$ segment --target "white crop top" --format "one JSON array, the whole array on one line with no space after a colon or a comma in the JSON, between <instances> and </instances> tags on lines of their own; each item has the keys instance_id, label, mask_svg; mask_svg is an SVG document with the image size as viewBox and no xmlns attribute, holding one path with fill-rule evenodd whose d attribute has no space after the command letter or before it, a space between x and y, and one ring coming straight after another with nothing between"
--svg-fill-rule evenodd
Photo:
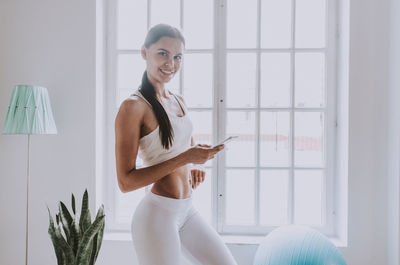
<instances>
[{"instance_id":1,"label":"white crop top","mask_svg":"<svg viewBox=\"0 0 400 265\"><path fill-rule=\"evenodd\" d=\"M157 164L172 158L176 156L190 148L193 125L189 118L187 109L172 92L170 92L178 102L181 107L185 112L185 116L179 117L174 113L170 113L167 109L166 111L170 120L171 125L173 129L173 139L172 144L168 150L164 148L162 144L159 130L159 126L148 134L139 139L139 148L138 155L143 161L145 166L149 166ZM137 89L132 95L135 95L140 97L152 107L151 105Z\"/></svg>"}]
</instances>

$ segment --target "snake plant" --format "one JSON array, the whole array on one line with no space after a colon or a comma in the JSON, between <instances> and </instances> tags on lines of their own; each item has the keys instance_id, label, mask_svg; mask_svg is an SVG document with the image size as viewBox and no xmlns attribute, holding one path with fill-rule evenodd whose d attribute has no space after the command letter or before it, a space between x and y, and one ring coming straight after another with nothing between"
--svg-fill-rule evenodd
<instances>
[{"instance_id":1,"label":"snake plant","mask_svg":"<svg viewBox=\"0 0 400 265\"><path fill-rule=\"evenodd\" d=\"M76 222L75 198L72 193L72 210L74 215L72 216L63 202L59 201L59 211L56 215L56 224L55 224L48 208L50 222L48 232L52 241L57 259L57 265L94 265L98 255L102 242L105 224L104 206L102 205L99 209L93 223L91 223L91 218L88 206L88 193L86 189L83 196L79 223Z\"/></svg>"}]
</instances>

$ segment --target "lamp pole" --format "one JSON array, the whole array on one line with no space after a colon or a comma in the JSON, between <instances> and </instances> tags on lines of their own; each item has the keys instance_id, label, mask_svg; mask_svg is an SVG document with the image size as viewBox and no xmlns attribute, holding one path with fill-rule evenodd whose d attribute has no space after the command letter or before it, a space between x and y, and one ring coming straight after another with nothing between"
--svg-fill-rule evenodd
<instances>
[{"instance_id":1,"label":"lamp pole","mask_svg":"<svg viewBox=\"0 0 400 265\"><path fill-rule=\"evenodd\" d=\"M26 196L26 251L25 260L25 264L28 265L28 239L29 235L28 233L28 229L29 219L28 221L29 215L29 211L28 213L29 205L29 181L30 177L29 174L29 170L30 162L29 164L30 150L30 134L28 134L28 142L27 167L27 184L26 191L27 189Z\"/></svg>"}]
</instances>

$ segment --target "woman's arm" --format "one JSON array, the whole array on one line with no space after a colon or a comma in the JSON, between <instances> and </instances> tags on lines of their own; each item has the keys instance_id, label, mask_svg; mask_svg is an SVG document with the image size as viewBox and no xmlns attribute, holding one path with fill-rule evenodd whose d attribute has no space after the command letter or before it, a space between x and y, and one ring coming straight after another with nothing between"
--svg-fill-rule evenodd
<instances>
[{"instance_id":1,"label":"woman's arm","mask_svg":"<svg viewBox=\"0 0 400 265\"><path fill-rule=\"evenodd\" d=\"M184 153L158 164L149 167L138 169L134 168L127 173L122 179L123 181L120 185L120 190L124 193L138 189L151 184L155 182L164 177L172 172L176 169L187 164L187 159Z\"/></svg>"},{"instance_id":2,"label":"woman's arm","mask_svg":"<svg viewBox=\"0 0 400 265\"><path fill-rule=\"evenodd\" d=\"M146 108L143 103L136 99L129 99L122 103L115 120L115 135L116 171L117 169L118 184L121 191L125 193L145 186L155 182L174 171L177 168L189 163L189 160L185 153L183 153L173 158L156 165L145 168L136 169L136 160L138 152L140 133L142 122Z\"/></svg>"}]
</instances>

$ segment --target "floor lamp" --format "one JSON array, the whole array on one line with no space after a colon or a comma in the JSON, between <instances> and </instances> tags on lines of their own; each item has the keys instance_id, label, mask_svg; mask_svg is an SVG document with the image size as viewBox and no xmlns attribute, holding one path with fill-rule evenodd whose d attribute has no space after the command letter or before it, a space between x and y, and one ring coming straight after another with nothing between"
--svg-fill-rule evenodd
<instances>
[{"instance_id":1,"label":"floor lamp","mask_svg":"<svg viewBox=\"0 0 400 265\"><path fill-rule=\"evenodd\" d=\"M29 213L28 215L29 203L29 166L30 144L30 134L57 134L56 126L54 121L47 89L39 86L25 85L15 85L11 97L10 102L2 133L5 134L23 134L28 135L27 173L26 204L26 243L25 264L28 264L28 221Z\"/></svg>"}]
</instances>

